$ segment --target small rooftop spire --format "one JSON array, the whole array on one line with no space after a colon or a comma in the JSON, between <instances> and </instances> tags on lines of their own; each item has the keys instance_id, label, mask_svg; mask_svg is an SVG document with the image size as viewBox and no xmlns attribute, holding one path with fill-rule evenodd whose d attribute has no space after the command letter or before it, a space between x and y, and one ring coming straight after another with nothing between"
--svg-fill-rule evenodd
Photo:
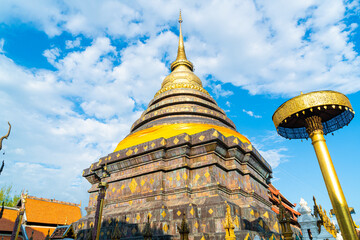
<instances>
[{"instance_id":1,"label":"small rooftop spire","mask_svg":"<svg viewBox=\"0 0 360 240\"><path fill-rule=\"evenodd\" d=\"M182 21L181 12L181 8L180 11L179 18L180 28L181 26Z\"/></svg>"},{"instance_id":2,"label":"small rooftop spire","mask_svg":"<svg viewBox=\"0 0 360 240\"><path fill-rule=\"evenodd\" d=\"M183 40L181 24L182 23L181 10L180 11L179 18L179 22L178 20L180 26L179 27L179 41L177 57L176 61L177 60L187 60L185 52L185 49Z\"/></svg>"},{"instance_id":3,"label":"small rooftop spire","mask_svg":"<svg viewBox=\"0 0 360 240\"><path fill-rule=\"evenodd\" d=\"M185 52L185 50L183 38L181 24L183 22L181 14L181 10L180 9L179 17L179 21L178 21L180 25L179 28L179 41L177 57L175 61L171 64L171 71L173 71L176 67L180 65L184 65L190 68L191 71L193 71L193 66L191 62L187 60Z\"/></svg>"}]
</instances>

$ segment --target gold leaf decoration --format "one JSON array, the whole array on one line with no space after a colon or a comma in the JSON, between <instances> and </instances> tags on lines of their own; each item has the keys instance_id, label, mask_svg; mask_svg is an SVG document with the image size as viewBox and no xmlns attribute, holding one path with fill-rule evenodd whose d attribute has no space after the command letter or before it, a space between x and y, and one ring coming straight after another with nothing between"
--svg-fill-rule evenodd
<instances>
[{"instance_id":1,"label":"gold leaf decoration","mask_svg":"<svg viewBox=\"0 0 360 240\"><path fill-rule=\"evenodd\" d=\"M136 189L136 188L138 185L135 179L133 178L130 184L129 183L129 187L132 193L134 193Z\"/></svg>"}]
</instances>

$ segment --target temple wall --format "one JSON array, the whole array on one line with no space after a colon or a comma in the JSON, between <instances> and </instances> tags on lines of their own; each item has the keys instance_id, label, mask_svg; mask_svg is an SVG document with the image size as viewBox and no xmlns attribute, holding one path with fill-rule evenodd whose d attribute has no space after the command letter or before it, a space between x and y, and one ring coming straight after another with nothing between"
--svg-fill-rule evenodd
<instances>
[{"instance_id":1,"label":"temple wall","mask_svg":"<svg viewBox=\"0 0 360 240\"><path fill-rule=\"evenodd\" d=\"M262 161L258 156L247 152L245 146L238 148L234 140L229 141L221 135L217 137L213 134L213 129L190 137L184 134L166 140L160 139L155 141L163 143L163 147L149 151L147 146L156 145L151 142L124 150L129 156L108 163L107 167L110 174L105 180L109 183L105 198L104 217L102 231L104 240L108 237L114 227L114 222L118 221L125 226L133 226L128 235L134 237L140 234L149 215L150 217L151 225L158 236L178 236L176 228L180 223L185 212L191 231L191 239L200 240L205 233L211 239L222 239L224 232L222 222L225 216L226 205L230 203L236 226L235 231L240 236L257 231L261 228L264 234L275 234L279 231L275 213L270 210L271 204L268 200L266 178L271 172L261 165ZM89 190L90 194L89 205L87 209L88 215L78 222L77 228L85 237L87 229L94 221L97 193L97 182L93 182L93 186ZM94 173L101 174L100 169L91 171L85 170L90 175ZM92 166L101 165L101 159ZM89 175L88 179L95 181ZM209 141L203 142L207 137ZM114 153L120 156L122 153Z\"/></svg>"}]
</instances>

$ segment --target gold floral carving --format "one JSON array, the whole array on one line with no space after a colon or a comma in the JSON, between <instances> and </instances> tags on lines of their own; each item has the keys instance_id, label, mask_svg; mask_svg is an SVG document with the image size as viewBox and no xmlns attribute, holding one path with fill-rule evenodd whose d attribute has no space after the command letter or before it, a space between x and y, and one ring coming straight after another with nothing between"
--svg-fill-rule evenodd
<instances>
[{"instance_id":1,"label":"gold floral carving","mask_svg":"<svg viewBox=\"0 0 360 240\"><path fill-rule=\"evenodd\" d=\"M167 91L172 89L183 88L189 88L194 89L207 94L209 95L209 93L202 87L201 86L189 83L173 83L159 90L155 95L155 97L160 94Z\"/></svg>"},{"instance_id":2,"label":"gold floral carving","mask_svg":"<svg viewBox=\"0 0 360 240\"><path fill-rule=\"evenodd\" d=\"M306 125L306 130L309 136L311 136L312 133L317 130L322 132L323 134L323 126L321 122L321 118L318 116L312 116L305 119Z\"/></svg>"}]
</instances>

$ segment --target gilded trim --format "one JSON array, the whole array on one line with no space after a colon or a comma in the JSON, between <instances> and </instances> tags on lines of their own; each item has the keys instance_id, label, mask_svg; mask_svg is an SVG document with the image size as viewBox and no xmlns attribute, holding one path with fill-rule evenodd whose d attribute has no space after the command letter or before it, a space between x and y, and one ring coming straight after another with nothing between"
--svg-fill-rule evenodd
<instances>
[{"instance_id":1,"label":"gilded trim","mask_svg":"<svg viewBox=\"0 0 360 240\"><path fill-rule=\"evenodd\" d=\"M352 112L352 107L349 100L346 96L341 93L334 91L317 91L315 92L311 92L306 94L302 94L291 99L282 104L275 112L272 118L276 128L287 118L294 114L298 113L310 108L321 107L331 106L340 106L349 108Z\"/></svg>"}]
</instances>

